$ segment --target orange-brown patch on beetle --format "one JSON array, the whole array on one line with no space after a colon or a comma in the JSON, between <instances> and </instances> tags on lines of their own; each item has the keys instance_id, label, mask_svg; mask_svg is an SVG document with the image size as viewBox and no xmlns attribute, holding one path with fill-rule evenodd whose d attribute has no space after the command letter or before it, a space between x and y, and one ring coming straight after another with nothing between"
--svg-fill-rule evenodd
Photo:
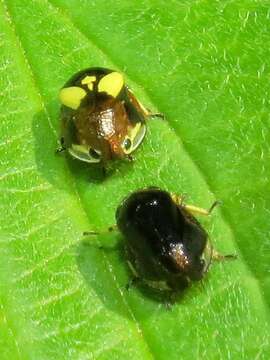
<instances>
[{"instance_id":1,"label":"orange-brown patch on beetle","mask_svg":"<svg viewBox=\"0 0 270 360\"><path fill-rule=\"evenodd\" d=\"M123 75L110 69L100 68L90 68L81 71L76 74L64 85L64 89L71 89L67 94L67 90L60 90L62 130L61 143L63 148L67 150L73 157L79 160L91 163L103 162L103 166L108 160L126 157L130 157L132 152L136 150L141 143L146 133L146 127L145 120L151 115L136 98L129 88L125 85ZM80 96L82 92L85 96ZM72 91L76 88L76 92Z\"/></svg>"},{"instance_id":2,"label":"orange-brown patch on beetle","mask_svg":"<svg viewBox=\"0 0 270 360\"><path fill-rule=\"evenodd\" d=\"M95 149L100 150L102 154L102 157L105 161L115 157L123 157L125 155L121 146L122 141L126 135L129 124L128 116L125 109L124 104L120 101L105 95L103 101L100 100L95 102L94 106L81 107L75 116L74 123L77 130L77 142L80 144L88 145Z\"/></svg>"}]
</instances>

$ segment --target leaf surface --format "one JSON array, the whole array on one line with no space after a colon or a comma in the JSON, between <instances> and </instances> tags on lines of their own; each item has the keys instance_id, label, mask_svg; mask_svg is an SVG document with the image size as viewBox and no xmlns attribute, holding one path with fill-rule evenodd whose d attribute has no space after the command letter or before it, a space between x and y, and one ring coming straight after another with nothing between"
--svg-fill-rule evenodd
<instances>
[{"instance_id":1,"label":"leaf surface","mask_svg":"<svg viewBox=\"0 0 270 360\"><path fill-rule=\"evenodd\" d=\"M266 359L270 358L269 333L269 305L270 293L269 270L270 251L269 246L269 163L269 10L266 2L240 1L204 2L149 0L132 2L125 0L111 1L55 0L51 1L1 0L0 5L0 78L1 91L0 158L1 225L0 244L0 347L2 359L168 359L221 359ZM112 248L122 240L114 234L86 240L82 235L84 230L103 229L114 223L114 212L121 201L130 191L151 185L159 186L172 192L187 194L189 202L207 208L217 198L224 203L209 219L201 219L216 249L223 253L238 253L237 261L214 264L204 281L191 287L171 310L134 288L127 292L125 287L129 277L124 257ZM73 73L89 66L104 66L122 71L129 85L147 107L165 113L166 121L150 120L146 140L136 153L136 161L131 164L121 163L103 182L95 169L54 154L59 132L59 115L58 90ZM111 249L100 250L100 244Z\"/></svg>"}]
</instances>

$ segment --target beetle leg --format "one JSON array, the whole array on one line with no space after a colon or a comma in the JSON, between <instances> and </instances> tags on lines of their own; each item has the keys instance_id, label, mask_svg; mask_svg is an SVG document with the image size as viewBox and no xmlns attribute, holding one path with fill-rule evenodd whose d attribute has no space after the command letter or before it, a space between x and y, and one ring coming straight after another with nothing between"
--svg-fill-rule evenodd
<instances>
[{"instance_id":1,"label":"beetle leg","mask_svg":"<svg viewBox=\"0 0 270 360\"><path fill-rule=\"evenodd\" d=\"M147 117L158 117L163 119L165 118L164 114L157 112L152 112L148 109L144 107L140 101L134 96L133 92L129 89L127 89L128 96L130 101L137 110Z\"/></svg>"},{"instance_id":2,"label":"beetle leg","mask_svg":"<svg viewBox=\"0 0 270 360\"><path fill-rule=\"evenodd\" d=\"M115 225L113 225L108 228L102 231L94 231L96 230L87 231L83 232L83 235L86 236L91 236L108 235L108 234L118 230L117 226ZM122 252L122 250L121 243L113 244L112 246L102 245L98 240L96 244L95 244L98 248L98 249L103 251L106 252L113 252L118 251ZM90 244L93 245L93 243L91 241L90 243L86 240L85 239L84 243L90 245Z\"/></svg>"},{"instance_id":3,"label":"beetle leg","mask_svg":"<svg viewBox=\"0 0 270 360\"><path fill-rule=\"evenodd\" d=\"M130 154L129 153L126 157L126 158L129 162L133 162L134 160L134 156L133 156Z\"/></svg>"},{"instance_id":4,"label":"beetle leg","mask_svg":"<svg viewBox=\"0 0 270 360\"><path fill-rule=\"evenodd\" d=\"M135 276L129 280L125 287L127 289L125 290L130 290L131 287L135 285L136 286L141 280L141 278L137 276Z\"/></svg>"},{"instance_id":5,"label":"beetle leg","mask_svg":"<svg viewBox=\"0 0 270 360\"><path fill-rule=\"evenodd\" d=\"M204 263L205 261L205 266L203 270L204 275L206 273L207 273L212 262L213 258L213 254L214 250L212 244L208 239L206 246L203 253Z\"/></svg>"},{"instance_id":6,"label":"beetle leg","mask_svg":"<svg viewBox=\"0 0 270 360\"><path fill-rule=\"evenodd\" d=\"M165 120L165 115L163 113L155 112L151 112L151 111L147 109L147 111L146 116L149 117L157 117L163 120Z\"/></svg>"},{"instance_id":7,"label":"beetle leg","mask_svg":"<svg viewBox=\"0 0 270 360\"><path fill-rule=\"evenodd\" d=\"M57 154L62 152L66 150L66 148L64 147L60 147L56 149L55 152Z\"/></svg>"},{"instance_id":8,"label":"beetle leg","mask_svg":"<svg viewBox=\"0 0 270 360\"><path fill-rule=\"evenodd\" d=\"M126 154L124 158L124 160L130 163L131 163L135 160L134 156L130 154Z\"/></svg>"},{"instance_id":9,"label":"beetle leg","mask_svg":"<svg viewBox=\"0 0 270 360\"><path fill-rule=\"evenodd\" d=\"M221 254L214 249L212 251L212 259L213 261L217 261L232 260L237 259L237 255L235 254L227 254L225 255Z\"/></svg>"},{"instance_id":10,"label":"beetle leg","mask_svg":"<svg viewBox=\"0 0 270 360\"><path fill-rule=\"evenodd\" d=\"M210 215L213 210L218 204L220 202L216 201L215 201L212 206L208 210L203 208L198 207L193 205L185 205L187 204L182 205L184 208L193 214L206 215L206 216Z\"/></svg>"},{"instance_id":11,"label":"beetle leg","mask_svg":"<svg viewBox=\"0 0 270 360\"><path fill-rule=\"evenodd\" d=\"M55 150L56 153L60 153L66 150L66 148L64 144L64 139L62 136L60 139L60 147Z\"/></svg>"},{"instance_id":12,"label":"beetle leg","mask_svg":"<svg viewBox=\"0 0 270 360\"><path fill-rule=\"evenodd\" d=\"M232 260L237 259L237 255L235 254L228 254L224 255L219 253L219 252L214 249L210 241L207 241L206 247L205 249L205 253L208 253L207 257L208 257L203 273L206 273L208 270L212 262L213 261L217 261Z\"/></svg>"},{"instance_id":13,"label":"beetle leg","mask_svg":"<svg viewBox=\"0 0 270 360\"><path fill-rule=\"evenodd\" d=\"M116 224L113 225L109 227L105 230L97 231L94 230L88 231L83 232L83 235L86 236L94 236L106 234L110 233L114 231L117 231L118 229Z\"/></svg>"},{"instance_id":14,"label":"beetle leg","mask_svg":"<svg viewBox=\"0 0 270 360\"><path fill-rule=\"evenodd\" d=\"M169 292L167 300L165 300L164 305L166 309L166 310L171 311L177 300L177 297L180 295L176 293L178 292L172 290L172 291Z\"/></svg>"},{"instance_id":15,"label":"beetle leg","mask_svg":"<svg viewBox=\"0 0 270 360\"><path fill-rule=\"evenodd\" d=\"M215 200L211 206L210 207L208 211L208 215L212 213L213 209L217 206L221 205L223 203L219 200Z\"/></svg>"},{"instance_id":16,"label":"beetle leg","mask_svg":"<svg viewBox=\"0 0 270 360\"><path fill-rule=\"evenodd\" d=\"M98 235L101 233L97 231L86 231L82 233L84 234L82 235L87 236L93 236Z\"/></svg>"},{"instance_id":17,"label":"beetle leg","mask_svg":"<svg viewBox=\"0 0 270 360\"><path fill-rule=\"evenodd\" d=\"M208 210L203 208L198 207L193 205L184 204L185 196L182 196L174 194L172 195L172 199L177 205L182 207L188 211L193 214L206 215L206 216L210 215L215 207L221 204L221 202L219 201L214 201L214 202Z\"/></svg>"},{"instance_id":18,"label":"beetle leg","mask_svg":"<svg viewBox=\"0 0 270 360\"><path fill-rule=\"evenodd\" d=\"M174 203L179 206L185 206L184 203L185 200L187 196L186 194L182 195L175 194L171 194L171 197Z\"/></svg>"}]
</instances>

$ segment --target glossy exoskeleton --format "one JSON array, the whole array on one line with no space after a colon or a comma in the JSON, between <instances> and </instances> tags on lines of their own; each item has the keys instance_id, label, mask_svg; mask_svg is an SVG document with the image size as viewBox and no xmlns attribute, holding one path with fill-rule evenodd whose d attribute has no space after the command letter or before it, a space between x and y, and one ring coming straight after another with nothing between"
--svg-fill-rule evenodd
<instances>
[{"instance_id":1,"label":"glossy exoskeleton","mask_svg":"<svg viewBox=\"0 0 270 360\"><path fill-rule=\"evenodd\" d=\"M127 86L121 73L105 68L90 68L79 72L72 77L64 86L60 91L59 97L62 105L61 110L62 133L61 140L62 147L58 151L66 149L72 157L88 163L99 163L106 164L109 160L125 158L131 159L131 155L138 147L141 143L146 133L146 126L145 121L149 116L161 114L152 114L147 110L142 105Z\"/></svg>"},{"instance_id":2,"label":"glossy exoskeleton","mask_svg":"<svg viewBox=\"0 0 270 360\"><path fill-rule=\"evenodd\" d=\"M117 226L124 237L128 255L129 264L135 277L142 279L145 283L151 287L163 290L171 290L176 291L185 288L190 281L202 279L208 265L203 258L203 254L206 248L208 236L206 232L200 224L191 213L186 206L176 201L170 193L156 188L149 188L147 189L134 192L124 200L117 210L116 215Z\"/></svg>"}]
</instances>

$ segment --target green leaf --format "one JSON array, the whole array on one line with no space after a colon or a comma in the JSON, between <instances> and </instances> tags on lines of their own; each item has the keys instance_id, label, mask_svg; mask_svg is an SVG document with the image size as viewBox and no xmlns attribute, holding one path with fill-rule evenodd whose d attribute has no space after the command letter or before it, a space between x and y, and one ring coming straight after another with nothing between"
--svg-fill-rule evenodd
<instances>
[{"instance_id":1,"label":"green leaf","mask_svg":"<svg viewBox=\"0 0 270 360\"><path fill-rule=\"evenodd\" d=\"M0 5L0 90L1 94L0 157L1 228L0 243L0 359L244 359L270 359L269 320L270 288L269 271L270 254L269 189L270 164L269 147L269 72L270 66L269 3L244 0L200 2L152 0L128 1L38 0L1 0ZM83 239L82 231L105 228L114 223L114 212L123 197L133 190L153 184L177 193L186 193L190 202L206 208L217 198L224 203L210 218L201 220L208 231L215 248L224 253L237 253L237 261L214 263L202 283L194 284L170 310L135 287L126 292L125 287L129 277L125 260L117 251L99 249L99 244L113 248L121 239L116 235ZM136 161L132 164L122 163L102 182L93 168L55 154L59 129L58 90L73 73L88 66L104 66L123 71L128 83L146 106L165 114L166 121L157 120L149 121L149 130L145 141L136 154Z\"/></svg>"}]
</instances>

